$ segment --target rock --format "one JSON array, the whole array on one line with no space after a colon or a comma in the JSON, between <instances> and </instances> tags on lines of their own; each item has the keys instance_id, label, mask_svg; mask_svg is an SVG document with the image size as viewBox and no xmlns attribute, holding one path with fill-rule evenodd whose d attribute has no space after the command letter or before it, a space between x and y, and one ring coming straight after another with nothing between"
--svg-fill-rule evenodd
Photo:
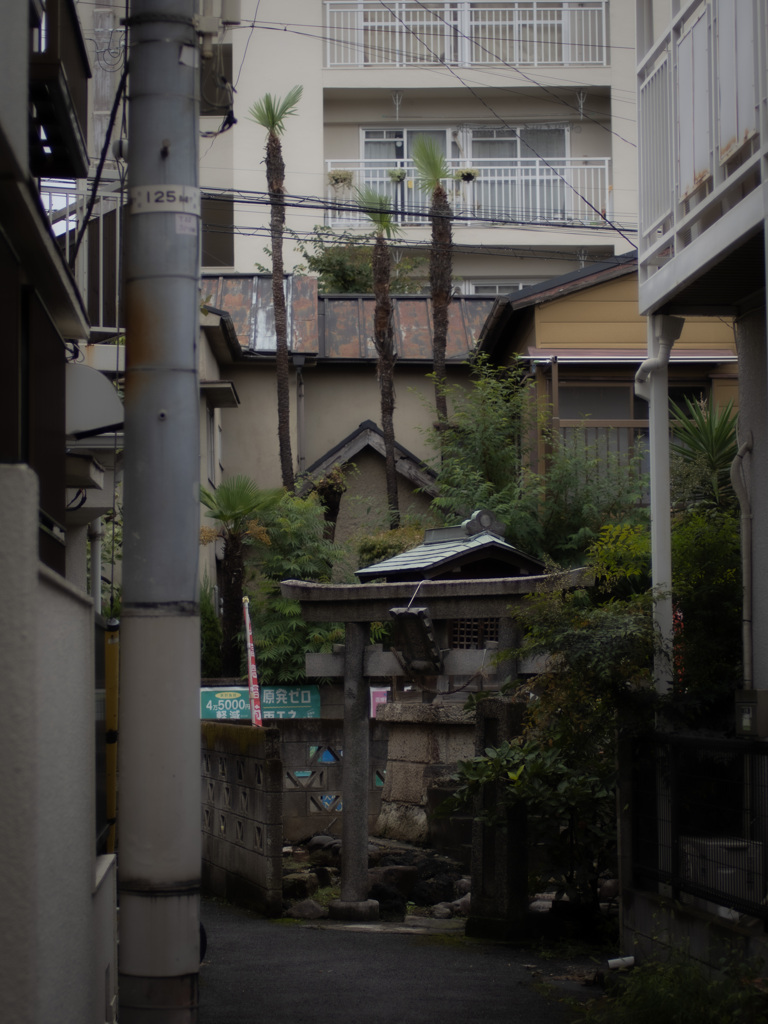
<instances>
[{"instance_id":1,"label":"rock","mask_svg":"<svg viewBox=\"0 0 768 1024\"><path fill-rule=\"evenodd\" d=\"M449 875L438 875L434 877L420 880L414 886L412 899L416 904L424 906L433 906L441 902L450 903L455 899L455 886L454 879Z\"/></svg>"},{"instance_id":2,"label":"rock","mask_svg":"<svg viewBox=\"0 0 768 1024\"><path fill-rule=\"evenodd\" d=\"M312 896L317 890L319 886L317 876L312 872L294 872L284 876L282 882L283 898L289 900L302 900Z\"/></svg>"},{"instance_id":3,"label":"rock","mask_svg":"<svg viewBox=\"0 0 768 1024\"><path fill-rule=\"evenodd\" d=\"M287 917L309 920L315 920L329 917L328 909L315 901L311 899L307 899L293 905L286 913Z\"/></svg>"},{"instance_id":4,"label":"rock","mask_svg":"<svg viewBox=\"0 0 768 1024\"><path fill-rule=\"evenodd\" d=\"M460 898L456 900L450 905L454 913L460 916L469 916L471 904L471 894L467 893Z\"/></svg>"},{"instance_id":5,"label":"rock","mask_svg":"<svg viewBox=\"0 0 768 1024\"><path fill-rule=\"evenodd\" d=\"M436 904L432 909L432 917L436 919L448 919L452 918L453 914L450 904L445 903Z\"/></svg>"},{"instance_id":6,"label":"rock","mask_svg":"<svg viewBox=\"0 0 768 1024\"><path fill-rule=\"evenodd\" d=\"M339 841L337 837L321 834L312 837L306 844L310 852L327 847Z\"/></svg>"},{"instance_id":7,"label":"rock","mask_svg":"<svg viewBox=\"0 0 768 1024\"><path fill-rule=\"evenodd\" d=\"M610 902L617 899L619 892L619 883L618 879L607 879L599 884L599 900L602 902Z\"/></svg>"},{"instance_id":8,"label":"rock","mask_svg":"<svg viewBox=\"0 0 768 1024\"><path fill-rule=\"evenodd\" d=\"M370 869L368 873L370 885L381 884L395 889L407 900L411 899L417 879L417 870L415 866L407 865L386 865Z\"/></svg>"},{"instance_id":9,"label":"rock","mask_svg":"<svg viewBox=\"0 0 768 1024\"><path fill-rule=\"evenodd\" d=\"M397 889L380 883L376 883L371 886L368 895L369 900L378 900L379 908L379 919L386 921L405 921L407 901Z\"/></svg>"},{"instance_id":10,"label":"rock","mask_svg":"<svg viewBox=\"0 0 768 1024\"><path fill-rule=\"evenodd\" d=\"M465 895L471 891L471 879L465 875L456 882L456 894L460 897Z\"/></svg>"},{"instance_id":11,"label":"rock","mask_svg":"<svg viewBox=\"0 0 768 1024\"><path fill-rule=\"evenodd\" d=\"M335 883L338 876L338 872L326 866L320 865L316 865L311 869L317 878L319 887L324 888L332 887Z\"/></svg>"}]
</instances>

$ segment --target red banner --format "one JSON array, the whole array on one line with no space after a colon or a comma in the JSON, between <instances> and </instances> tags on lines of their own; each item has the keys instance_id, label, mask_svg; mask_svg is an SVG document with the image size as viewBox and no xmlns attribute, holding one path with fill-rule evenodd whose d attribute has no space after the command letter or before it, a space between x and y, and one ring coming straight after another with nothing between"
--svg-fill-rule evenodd
<instances>
[{"instance_id":1,"label":"red banner","mask_svg":"<svg viewBox=\"0 0 768 1024\"><path fill-rule=\"evenodd\" d=\"M246 596L243 600L244 618L246 632L248 675L248 684L250 700L251 720L253 726L262 726L262 718L259 687L249 609L249 600Z\"/></svg>"}]
</instances>

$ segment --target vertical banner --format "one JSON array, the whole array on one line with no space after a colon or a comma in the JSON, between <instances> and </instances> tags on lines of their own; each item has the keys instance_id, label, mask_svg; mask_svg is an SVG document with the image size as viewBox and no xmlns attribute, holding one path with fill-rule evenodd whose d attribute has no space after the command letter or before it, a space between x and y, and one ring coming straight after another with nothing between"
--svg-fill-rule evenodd
<instances>
[{"instance_id":1,"label":"vertical banner","mask_svg":"<svg viewBox=\"0 0 768 1024\"><path fill-rule=\"evenodd\" d=\"M259 688L251 623L249 612L249 598L244 597L243 602L245 629L246 633L248 674L248 686L250 699L251 723L255 726L262 726L262 719Z\"/></svg>"}]
</instances>

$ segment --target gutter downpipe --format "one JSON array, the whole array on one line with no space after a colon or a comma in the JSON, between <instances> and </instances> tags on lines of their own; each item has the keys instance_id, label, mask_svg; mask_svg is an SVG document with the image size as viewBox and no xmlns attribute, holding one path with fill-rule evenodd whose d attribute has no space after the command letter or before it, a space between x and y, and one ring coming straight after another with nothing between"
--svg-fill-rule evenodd
<instances>
[{"instance_id":1,"label":"gutter downpipe","mask_svg":"<svg viewBox=\"0 0 768 1024\"><path fill-rule=\"evenodd\" d=\"M752 511L743 459L746 454L752 450L753 440L750 432L746 441L741 444L730 468L730 479L739 503L741 514L742 580L743 594L742 629L743 655L743 689L750 690L754 688L752 638L752 534L753 528Z\"/></svg>"},{"instance_id":2,"label":"gutter downpipe","mask_svg":"<svg viewBox=\"0 0 768 1024\"><path fill-rule=\"evenodd\" d=\"M673 614L672 601L669 430L668 387L668 368L672 346L682 331L684 320L678 317L651 315L647 317L647 335L648 357L641 365L635 375L635 394L649 403L650 462L651 466L651 538L652 582L655 596L654 605L654 621L660 644L654 656L654 675L657 691L662 694L669 691L672 678Z\"/></svg>"}]
</instances>

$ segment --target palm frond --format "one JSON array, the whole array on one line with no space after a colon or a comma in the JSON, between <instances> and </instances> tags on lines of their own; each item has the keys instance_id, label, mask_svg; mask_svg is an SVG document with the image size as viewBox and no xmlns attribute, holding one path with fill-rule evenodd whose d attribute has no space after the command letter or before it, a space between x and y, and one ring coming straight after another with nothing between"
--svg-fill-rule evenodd
<instances>
[{"instance_id":1,"label":"palm frond","mask_svg":"<svg viewBox=\"0 0 768 1024\"><path fill-rule=\"evenodd\" d=\"M388 198L369 185L355 189L355 198L361 210L370 220L378 235L390 238L399 233L399 226L395 224L392 207Z\"/></svg>"},{"instance_id":2,"label":"palm frond","mask_svg":"<svg viewBox=\"0 0 768 1024\"><path fill-rule=\"evenodd\" d=\"M693 402L686 396L686 410L671 402L670 409L674 439L670 446L673 452L685 459L697 455L705 458L710 469L715 471L728 470L737 450L736 429L737 414L733 410L732 401L722 408L710 407L705 403Z\"/></svg>"},{"instance_id":3,"label":"palm frond","mask_svg":"<svg viewBox=\"0 0 768 1024\"><path fill-rule=\"evenodd\" d=\"M200 491L200 501L207 508L206 517L219 521L228 532L238 532L245 529L247 523L262 513L272 508L280 501L284 494L283 489L260 489L250 477L240 474L224 479L213 492L201 486Z\"/></svg>"},{"instance_id":4,"label":"palm frond","mask_svg":"<svg viewBox=\"0 0 768 1024\"><path fill-rule=\"evenodd\" d=\"M266 94L252 105L249 111L250 119L265 129L271 134L282 135L285 130L284 119L297 113L296 108L303 92L303 86L299 85L293 87L283 99L270 93Z\"/></svg>"},{"instance_id":5,"label":"palm frond","mask_svg":"<svg viewBox=\"0 0 768 1024\"><path fill-rule=\"evenodd\" d=\"M413 162L417 172L419 188L426 192L434 192L441 182L451 176L451 171L444 155L431 136L417 136L412 147L412 154Z\"/></svg>"}]
</instances>

